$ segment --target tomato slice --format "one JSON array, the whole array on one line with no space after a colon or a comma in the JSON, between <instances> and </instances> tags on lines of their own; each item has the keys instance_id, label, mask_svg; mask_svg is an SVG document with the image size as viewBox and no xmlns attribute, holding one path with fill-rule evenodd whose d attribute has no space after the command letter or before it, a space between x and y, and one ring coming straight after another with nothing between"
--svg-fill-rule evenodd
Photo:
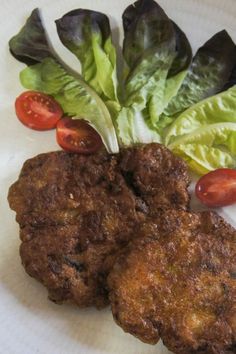
<instances>
[{"instance_id":1,"label":"tomato slice","mask_svg":"<svg viewBox=\"0 0 236 354\"><path fill-rule=\"evenodd\" d=\"M55 101L52 97L37 91L26 91L17 98L15 102L15 106L16 114L18 118L23 124L32 129L41 131L45 130L49 130L55 128L58 121L63 115L63 111L59 104Z\"/></svg>"},{"instance_id":2,"label":"tomato slice","mask_svg":"<svg viewBox=\"0 0 236 354\"><path fill-rule=\"evenodd\" d=\"M196 195L201 202L209 207L220 207L230 205L236 202L236 170L232 169L222 168L224 169L218 169L207 174L200 178L196 185L195 190Z\"/></svg>"},{"instance_id":3,"label":"tomato slice","mask_svg":"<svg viewBox=\"0 0 236 354\"><path fill-rule=\"evenodd\" d=\"M100 149L103 144L100 136L86 121L79 119L74 120L70 118L66 117L59 120L57 125L56 134L58 144L65 150L69 152L75 152L83 154L90 154L95 152Z\"/></svg>"}]
</instances>

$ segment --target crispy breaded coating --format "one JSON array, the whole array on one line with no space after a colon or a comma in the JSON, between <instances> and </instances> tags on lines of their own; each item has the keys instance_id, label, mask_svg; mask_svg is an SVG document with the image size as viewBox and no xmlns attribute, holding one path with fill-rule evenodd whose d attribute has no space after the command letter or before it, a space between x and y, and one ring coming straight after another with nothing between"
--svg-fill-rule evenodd
<instances>
[{"instance_id":1,"label":"crispy breaded coating","mask_svg":"<svg viewBox=\"0 0 236 354\"><path fill-rule=\"evenodd\" d=\"M141 147L139 146L124 150L121 153L121 168L122 172L133 188L136 195L141 196L148 207L150 214L155 214L158 209L172 208L185 209L189 206L189 194L186 187L190 184L190 180L185 162L172 154L172 152L159 144L146 144Z\"/></svg>"},{"instance_id":2,"label":"crispy breaded coating","mask_svg":"<svg viewBox=\"0 0 236 354\"><path fill-rule=\"evenodd\" d=\"M17 219L21 228L20 235L23 242L20 248L20 253L24 267L30 275L43 283L48 289L50 299L56 302L74 302L80 307L94 305L100 308L106 305L108 301L106 286L104 279L108 270L106 264L106 258L115 252L117 248L126 243L134 226L143 219L144 213L139 210L138 200L129 189L123 177L119 172L117 158L103 152L90 156L84 156L66 153L61 151L40 155L27 161L24 165L18 181L11 188L9 194L9 201L11 206L17 213Z\"/></svg>"},{"instance_id":3,"label":"crispy breaded coating","mask_svg":"<svg viewBox=\"0 0 236 354\"><path fill-rule=\"evenodd\" d=\"M106 279L118 252L125 246L134 235L133 229L145 220L150 211L147 198L136 192L131 178L126 175L121 167L131 151L140 151L141 160L135 162L147 165L149 160L153 154L152 163L156 160L158 168L155 172L152 167L146 172L154 179L154 173L164 177L168 174L166 164L168 159L169 169L168 183L175 185L176 173L171 180L172 168L179 162L181 168L178 173L183 175L182 181L177 189L179 194L183 193L184 197L174 203L175 208L188 208L189 197L186 191L188 182L186 165L164 147L158 144L152 144L147 147L138 147L134 150L124 150L121 155L110 155L104 151L88 156L67 153L62 151L43 154L27 161L24 165L18 181L9 190L9 202L12 209L16 211L16 219L20 225L20 235L22 242L20 252L23 264L28 274L40 281L48 288L49 298L56 302L72 302L81 307L93 305L100 308L108 304L108 293ZM160 194L159 202L156 206L156 210L170 206L173 202L170 198L168 206L168 195L164 198L166 188L155 192Z\"/></svg>"},{"instance_id":4,"label":"crispy breaded coating","mask_svg":"<svg viewBox=\"0 0 236 354\"><path fill-rule=\"evenodd\" d=\"M146 221L137 233L137 238L133 240L117 260L108 280L113 316L116 321L125 331L130 333L147 343L156 344L160 337L168 349L178 354L231 354L236 353L236 230L225 222L222 218L213 212L193 213L182 211L171 210L162 214L157 218Z\"/></svg>"}]
</instances>

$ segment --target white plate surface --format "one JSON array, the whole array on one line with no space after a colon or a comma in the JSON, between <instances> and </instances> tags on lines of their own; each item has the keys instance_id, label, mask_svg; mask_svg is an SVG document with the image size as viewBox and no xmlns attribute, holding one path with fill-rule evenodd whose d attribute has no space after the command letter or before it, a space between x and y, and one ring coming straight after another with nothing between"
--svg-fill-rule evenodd
<instances>
[{"instance_id":1,"label":"white plate surface","mask_svg":"<svg viewBox=\"0 0 236 354\"><path fill-rule=\"evenodd\" d=\"M6 199L9 186L16 180L23 161L39 153L58 149L53 132L40 133L29 130L19 123L15 117L14 108L15 97L22 91L18 78L19 71L25 66L12 58L8 51L8 39L18 31L33 8L37 7L41 8L46 26L55 48L67 63L75 68L79 68L78 61L60 43L57 37L53 20L59 18L68 11L79 7L97 10L107 13L111 18L111 22L115 32L115 39L121 41L122 36L121 27L121 15L124 9L132 1L122 0L1 0L0 22L1 26L0 37L0 70L1 74L0 93L0 130L1 134L0 143L0 194L0 251L0 354L72 354L76 353L95 354L101 353L124 354L168 354L168 350L160 343L156 347L143 344L131 336L123 332L113 321L109 310L97 311L93 309L81 310L74 307L56 305L47 300L46 291L40 284L26 275L20 263L18 252L19 243L18 236L18 227L14 220L14 213L9 210ZM179 24L189 37L194 50L219 30L226 28L236 42L236 0L159 0L160 5L166 10L167 14ZM236 225L236 207L228 207L223 210L219 210L230 222Z\"/></svg>"}]
</instances>

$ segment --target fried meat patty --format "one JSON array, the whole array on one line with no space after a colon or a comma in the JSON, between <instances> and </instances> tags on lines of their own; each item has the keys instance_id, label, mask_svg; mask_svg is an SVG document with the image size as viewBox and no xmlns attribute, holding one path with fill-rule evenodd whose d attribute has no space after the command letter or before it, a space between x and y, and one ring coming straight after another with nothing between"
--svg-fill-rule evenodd
<instances>
[{"instance_id":1,"label":"fried meat patty","mask_svg":"<svg viewBox=\"0 0 236 354\"><path fill-rule=\"evenodd\" d=\"M190 182L185 163L181 160L173 155L168 149L161 145L157 144L148 144L141 147L130 148L122 151L121 154L122 158L120 164L122 172L126 179L133 188L135 194L142 197L142 199L148 207L149 214L156 214L157 209L176 208L181 208L186 209L189 203L189 195L186 187Z\"/></svg>"},{"instance_id":2,"label":"fried meat patty","mask_svg":"<svg viewBox=\"0 0 236 354\"><path fill-rule=\"evenodd\" d=\"M151 144L130 149L123 150L121 154L115 155L110 155L104 151L88 156L67 153L62 151L42 154L25 162L17 182L11 186L8 197L10 206L16 213L16 219L20 226L20 236L22 241L20 252L23 264L27 273L41 282L47 287L50 299L58 303L67 302L74 303L81 307L93 305L100 308L108 304L108 293L106 279L118 252L123 248L134 235L133 229L144 220L151 211L168 208L172 205L177 208L184 209L188 208L189 200L187 189L189 179L185 163L160 144ZM152 205L155 197L156 206ZM165 187L168 182L168 191ZM145 187L145 183L151 184Z\"/></svg>"},{"instance_id":3,"label":"fried meat patty","mask_svg":"<svg viewBox=\"0 0 236 354\"><path fill-rule=\"evenodd\" d=\"M147 343L156 344L161 337L168 349L178 354L236 354L236 230L225 222L222 218L213 212L194 213L173 210L164 213L158 218L147 220L140 228L136 238L131 242L117 260L108 278L113 316L116 321L125 331L130 333Z\"/></svg>"}]
</instances>

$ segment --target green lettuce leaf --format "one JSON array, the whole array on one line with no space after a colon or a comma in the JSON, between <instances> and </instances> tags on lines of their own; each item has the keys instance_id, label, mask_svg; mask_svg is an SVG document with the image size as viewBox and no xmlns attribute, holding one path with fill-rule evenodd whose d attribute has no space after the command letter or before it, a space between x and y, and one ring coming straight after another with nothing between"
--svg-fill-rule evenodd
<instances>
[{"instance_id":1,"label":"green lettuce leaf","mask_svg":"<svg viewBox=\"0 0 236 354\"><path fill-rule=\"evenodd\" d=\"M136 100L140 102L139 96L146 101L151 92L155 87L156 83L160 80L165 80L169 70L175 57L175 45L176 47L174 26L161 7L153 0L139 0L128 7L123 14L124 39L123 46L123 54L126 62L129 68L129 73L125 85L125 91L126 103L131 104Z\"/></svg>"},{"instance_id":2,"label":"green lettuce leaf","mask_svg":"<svg viewBox=\"0 0 236 354\"><path fill-rule=\"evenodd\" d=\"M173 96L175 96L185 77L192 59L192 54L191 47L185 35L177 25L171 21L160 6L154 0L140 0L127 7L123 14L123 24L124 32L123 53L127 66L125 83L124 88L124 108L117 118L118 132L121 142L126 145L134 143L138 138L142 142L162 141L159 132L159 119L164 109ZM135 137L135 131L143 132ZM125 127L124 132L120 127ZM127 121L122 123L122 119ZM135 125L140 128L135 129Z\"/></svg>"},{"instance_id":3,"label":"green lettuce leaf","mask_svg":"<svg viewBox=\"0 0 236 354\"><path fill-rule=\"evenodd\" d=\"M110 25L108 17L102 13L90 10L78 9L79 10L74 10L66 14L61 18L56 21L57 29L58 34L63 44L80 60L82 68L82 75L84 79L100 96L104 96L105 99L117 101L117 87L116 64L116 51L112 42Z\"/></svg>"},{"instance_id":4,"label":"green lettuce leaf","mask_svg":"<svg viewBox=\"0 0 236 354\"><path fill-rule=\"evenodd\" d=\"M30 66L21 72L20 79L23 86L28 89L40 91L53 96L61 105L65 113L71 116L75 119L85 119L96 129L101 136L108 151L115 153L119 150L115 129L112 120L111 116L104 102L90 86L78 75L72 74L72 71L62 63L60 63L60 59L55 55L48 41L40 16L39 11L35 9L20 32L10 40L9 44L11 53L19 60L24 62L28 65L36 62L37 64ZM115 109L115 105L109 105Z\"/></svg>"},{"instance_id":5,"label":"green lettuce leaf","mask_svg":"<svg viewBox=\"0 0 236 354\"><path fill-rule=\"evenodd\" d=\"M174 122L168 130L165 139L165 143L168 145L176 141L176 139L182 139L182 137L187 136L193 132L200 129L200 130L212 124L228 122L236 123L236 86L234 86L228 90L206 99L198 103L192 107L182 113Z\"/></svg>"},{"instance_id":6,"label":"green lettuce leaf","mask_svg":"<svg viewBox=\"0 0 236 354\"><path fill-rule=\"evenodd\" d=\"M172 21L174 28L175 32L176 44L176 52L175 57L169 70L165 82L162 82L162 91L157 87L154 91L149 103L149 112L152 122L159 133L163 136L163 129L169 124L171 120L166 117L165 120L160 120L162 114L165 109L168 105L171 100L178 92L187 74L192 58L192 50L189 42L186 36L182 30ZM162 96L161 99L157 99L159 93L162 92Z\"/></svg>"},{"instance_id":7,"label":"green lettuce leaf","mask_svg":"<svg viewBox=\"0 0 236 354\"><path fill-rule=\"evenodd\" d=\"M188 144L176 146L173 152L177 155L183 158L187 163L190 169L199 175L203 175L209 172L219 168L235 168L236 164L236 160L234 156L227 152L217 148L203 144L196 144Z\"/></svg>"},{"instance_id":8,"label":"green lettuce leaf","mask_svg":"<svg viewBox=\"0 0 236 354\"><path fill-rule=\"evenodd\" d=\"M122 145L127 146L132 145L138 143L147 143L156 142L161 143L161 138L159 134L153 128L149 126L146 111L141 112L139 109L135 109L135 107L122 107L122 108L118 115L116 122L116 127L119 140Z\"/></svg>"},{"instance_id":9,"label":"green lettuce leaf","mask_svg":"<svg viewBox=\"0 0 236 354\"><path fill-rule=\"evenodd\" d=\"M109 152L118 152L118 145L114 127L108 110L101 99L94 92L84 81L71 75L59 64L53 58L48 58L39 63L24 69L20 74L20 79L23 86L28 89L40 91L52 95L61 106L64 112L75 119L78 118L87 120L98 132L101 136L106 147Z\"/></svg>"},{"instance_id":10,"label":"green lettuce leaf","mask_svg":"<svg viewBox=\"0 0 236 354\"><path fill-rule=\"evenodd\" d=\"M194 104L221 91L229 80L236 62L236 48L234 43L226 31L221 31L215 35L208 41L197 51L187 75L180 88L176 96L174 96L167 107L164 112L166 116L172 116L183 111Z\"/></svg>"},{"instance_id":11,"label":"green lettuce leaf","mask_svg":"<svg viewBox=\"0 0 236 354\"><path fill-rule=\"evenodd\" d=\"M121 143L128 145L135 143L138 139L142 142L151 142L155 140L160 141L160 137L154 127L156 119L161 109L165 91L165 85L168 73L171 66L176 55L176 45L174 25L161 8L154 0L139 0L133 4L127 7L123 14L124 39L123 46L123 53L127 66L127 73L124 85L124 93L123 106L124 106L117 118L118 132ZM155 100L151 98L155 95ZM125 127L124 131L121 127Z\"/></svg>"},{"instance_id":12,"label":"green lettuce leaf","mask_svg":"<svg viewBox=\"0 0 236 354\"><path fill-rule=\"evenodd\" d=\"M204 100L185 111L175 120L168 130L165 141L167 146L175 153L186 159L189 164L196 172L201 173L221 167L236 167L236 85L231 88L217 95Z\"/></svg>"}]
</instances>

